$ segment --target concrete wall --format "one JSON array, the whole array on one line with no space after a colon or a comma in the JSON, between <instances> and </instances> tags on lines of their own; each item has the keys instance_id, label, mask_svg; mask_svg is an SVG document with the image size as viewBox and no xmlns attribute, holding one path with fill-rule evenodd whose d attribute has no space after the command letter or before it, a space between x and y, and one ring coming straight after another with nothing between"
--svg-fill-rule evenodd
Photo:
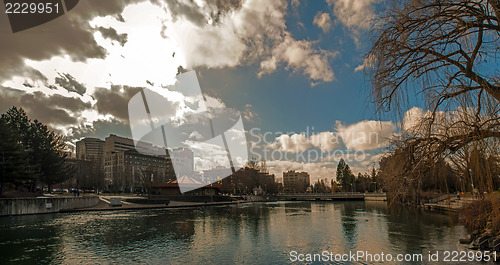
<instances>
[{"instance_id":1,"label":"concrete wall","mask_svg":"<svg viewBox=\"0 0 500 265\"><path fill-rule=\"evenodd\" d=\"M75 197L43 198L30 198L8 199L0 199L0 216L2 216L32 214L51 213L73 209L91 207L97 205L100 199L96 196L90 196L86 197Z\"/></svg>"}]
</instances>

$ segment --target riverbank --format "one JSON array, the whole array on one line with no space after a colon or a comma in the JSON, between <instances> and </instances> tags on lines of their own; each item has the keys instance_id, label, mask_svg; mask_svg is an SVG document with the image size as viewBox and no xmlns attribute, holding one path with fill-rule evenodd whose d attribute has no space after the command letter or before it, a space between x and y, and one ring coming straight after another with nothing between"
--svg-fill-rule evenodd
<instances>
[{"instance_id":1,"label":"riverbank","mask_svg":"<svg viewBox=\"0 0 500 265\"><path fill-rule=\"evenodd\" d=\"M238 196L151 196L151 198L133 195L113 195L109 194L99 195L87 195L80 197L76 197L65 194L63 195L54 195L32 198L15 198L1 199L5 202L0 204L0 216L11 216L29 214L37 214L65 212L104 211L127 210L153 209L170 208L193 207L215 206L255 202L265 202L281 200L286 200L291 201L300 200L304 201L309 200L349 200L386 201L386 194L342 193L327 194L308 194L272 196L257 196L249 195L244 197ZM81 201L87 202L82 204Z\"/></svg>"},{"instance_id":2,"label":"riverbank","mask_svg":"<svg viewBox=\"0 0 500 265\"><path fill-rule=\"evenodd\" d=\"M171 201L167 204L148 204L130 203L125 200L121 200L121 206L113 206L110 202L112 197L101 197L99 203L93 207L73 209L66 210L60 212L74 212L97 211L106 211L129 210L152 209L177 208L202 207L209 206L215 206L235 204L248 203L249 201L242 200L234 201L212 202L191 202L175 201Z\"/></svg>"},{"instance_id":3,"label":"riverbank","mask_svg":"<svg viewBox=\"0 0 500 265\"><path fill-rule=\"evenodd\" d=\"M445 197L445 198L439 201L436 201L431 203L427 203L423 204L424 209L427 210L434 211L449 212L458 213L462 208L467 206L473 202L477 200L470 197L454 198L450 196Z\"/></svg>"},{"instance_id":4,"label":"riverbank","mask_svg":"<svg viewBox=\"0 0 500 265\"><path fill-rule=\"evenodd\" d=\"M69 210L93 207L99 204L99 198L96 196L83 196L81 197L47 197L25 198L4 198L0 199L0 216L10 216L36 214L55 213Z\"/></svg>"}]
</instances>

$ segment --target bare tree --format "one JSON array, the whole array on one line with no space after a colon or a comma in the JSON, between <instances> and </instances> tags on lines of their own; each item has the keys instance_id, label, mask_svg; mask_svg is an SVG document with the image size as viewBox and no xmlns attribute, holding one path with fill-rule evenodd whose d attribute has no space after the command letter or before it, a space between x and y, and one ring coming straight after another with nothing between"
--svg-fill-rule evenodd
<instances>
[{"instance_id":1,"label":"bare tree","mask_svg":"<svg viewBox=\"0 0 500 265\"><path fill-rule=\"evenodd\" d=\"M465 152L469 154L474 150L478 150L488 156L500 153L499 141L500 137L500 74L497 67L497 55L500 50L500 0L407 0L401 2L395 1L382 17L374 22L373 31L375 40L365 62L371 64L366 68L372 81L372 93L380 112L394 110L402 116L404 107L414 95L421 96L425 99L428 111L410 128L404 128L411 136L404 139L402 144L411 152L414 159L411 170L416 170L422 161L436 161L442 157L451 158ZM476 163L482 159L475 159Z\"/></svg>"},{"instance_id":2,"label":"bare tree","mask_svg":"<svg viewBox=\"0 0 500 265\"><path fill-rule=\"evenodd\" d=\"M496 68L497 53L500 47L500 28L499 24L500 14L500 0L480 1L476 0L408 0L401 3L395 3L393 7L389 9L385 15L374 24L374 30L376 39L368 57L373 66L371 73L374 94L381 107L388 109L398 104L400 100L406 97L407 87L414 86L417 92L422 92L429 96L429 102L436 107L447 101L466 95L479 94L483 92L500 102L500 86L498 72Z\"/></svg>"},{"instance_id":3,"label":"bare tree","mask_svg":"<svg viewBox=\"0 0 500 265\"><path fill-rule=\"evenodd\" d=\"M397 0L373 25L374 43L364 62L372 83L372 94L379 112L393 111L402 117L411 98L417 96L425 100L427 110L415 120L403 120L402 137L394 140L394 151L380 162L382 176L388 191L393 191L395 199L404 202L419 203L422 190L426 190L425 176L429 176L427 183L439 183L447 190L453 183L457 190L493 191L500 183L500 164L497 158L500 154L500 73L498 67L498 53L500 49L500 0ZM450 170L458 173L456 178L448 178Z\"/></svg>"}]
</instances>

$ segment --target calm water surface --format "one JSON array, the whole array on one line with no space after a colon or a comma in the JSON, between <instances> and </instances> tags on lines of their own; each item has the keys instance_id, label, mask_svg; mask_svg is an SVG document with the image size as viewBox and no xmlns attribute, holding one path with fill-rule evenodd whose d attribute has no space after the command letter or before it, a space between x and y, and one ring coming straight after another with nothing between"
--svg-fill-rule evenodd
<instances>
[{"instance_id":1,"label":"calm water surface","mask_svg":"<svg viewBox=\"0 0 500 265\"><path fill-rule=\"evenodd\" d=\"M202 264L276 264L291 263L290 252L305 253L320 253L325 250L334 253L347 253L351 251L368 251L372 253L420 253L427 255L429 251L446 250L466 250L457 240L466 236L465 228L455 224L450 216L406 209L389 210L383 202L276 202L272 203L258 203L198 208L126 211L90 212L12 217L0 217L0 264Z\"/></svg>"}]
</instances>

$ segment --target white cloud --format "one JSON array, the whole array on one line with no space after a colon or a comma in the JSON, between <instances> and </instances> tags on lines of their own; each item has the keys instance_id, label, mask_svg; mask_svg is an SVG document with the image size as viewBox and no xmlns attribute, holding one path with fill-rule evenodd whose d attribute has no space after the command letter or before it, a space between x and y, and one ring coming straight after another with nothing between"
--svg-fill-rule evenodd
<instances>
[{"instance_id":1,"label":"white cloud","mask_svg":"<svg viewBox=\"0 0 500 265\"><path fill-rule=\"evenodd\" d=\"M259 114L252 110L253 106L250 104L246 104L244 110L242 114L245 120L251 122L256 120L254 119L259 119Z\"/></svg>"},{"instance_id":2,"label":"white cloud","mask_svg":"<svg viewBox=\"0 0 500 265\"><path fill-rule=\"evenodd\" d=\"M283 134L277 137L274 142L268 145L272 149L290 153L298 153L303 152L311 148L315 147L321 150L322 152L331 151L338 147L339 147L339 141L335 134L329 131L325 131L320 133L311 135L308 137L305 133L288 135L289 134Z\"/></svg>"},{"instance_id":3,"label":"white cloud","mask_svg":"<svg viewBox=\"0 0 500 265\"><path fill-rule=\"evenodd\" d=\"M287 34L283 42L274 49L270 58L261 62L260 67L259 76L274 72L277 68L279 63L283 62L287 64L286 68L291 69L295 72L302 72L311 79L317 81L329 82L334 80L334 74L329 64L328 57L334 57L340 53L338 52L330 52L322 50L316 50L312 48L312 43L309 41L300 40L300 41L293 39L290 34Z\"/></svg>"},{"instance_id":4,"label":"white cloud","mask_svg":"<svg viewBox=\"0 0 500 265\"><path fill-rule=\"evenodd\" d=\"M374 5L381 0L326 0L326 2L333 6L333 12L335 16L336 20L338 20L352 32L352 36L355 42L359 45L359 36L362 31L369 29L371 21L375 18Z\"/></svg>"},{"instance_id":5,"label":"white cloud","mask_svg":"<svg viewBox=\"0 0 500 265\"><path fill-rule=\"evenodd\" d=\"M425 115L423 109L422 109L418 107L413 107L405 112L403 119L402 125L402 129L405 131L410 132L417 130L421 122L421 120L424 116Z\"/></svg>"},{"instance_id":6,"label":"white cloud","mask_svg":"<svg viewBox=\"0 0 500 265\"><path fill-rule=\"evenodd\" d=\"M285 17L287 9L286 1L249 0L242 3L240 8L230 10L222 15L216 23L209 23L200 25L199 18L190 20L177 19L164 21L165 35L172 37L178 41L178 46L188 68L202 66L219 68L226 67L232 67L260 60L260 66L259 76L274 72L281 62L287 67L295 72L301 72L314 81L330 82L335 78L327 60L333 54L322 50L313 48L313 42L306 40L295 40L286 29L286 22ZM329 27L330 23L329 15L325 14L319 18L318 22L325 31ZM298 2L293 2L292 6L297 6Z\"/></svg>"},{"instance_id":7,"label":"white cloud","mask_svg":"<svg viewBox=\"0 0 500 265\"><path fill-rule=\"evenodd\" d=\"M239 64L246 49L244 42L239 37L234 24L227 18L223 18L222 22L219 26L207 25L201 27L187 20L177 20L176 22L166 25L168 36L172 36L178 43L179 50L179 55L183 56L185 60L185 65L189 68L193 68L199 66L203 66L219 68L226 67L233 67Z\"/></svg>"},{"instance_id":8,"label":"white cloud","mask_svg":"<svg viewBox=\"0 0 500 265\"><path fill-rule=\"evenodd\" d=\"M471 108L458 108L452 111L437 111L433 114L429 109L425 111L418 107L413 107L405 112L401 126L403 131L414 134L423 133L428 133L429 126L432 124L431 133L436 133L446 135L446 134L463 133L464 129L466 132L468 129L466 124L475 121L476 117L475 116L477 109ZM487 117L481 117L485 120L490 119ZM462 121L464 122L457 122Z\"/></svg>"},{"instance_id":9,"label":"white cloud","mask_svg":"<svg viewBox=\"0 0 500 265\"><path fill-rule=\"evenodd\" d=\"M284 172L289 170L304 171L310 174L311 183L313 183L320 179L336 180L336 170L340 156L338 159L324 162L320 162L310 163L293 161L275 160L266 161L267 168L271 174L275 174L275 177L282 178ZM365 160L361 161L352 160L347 157L343 157L348 164L355 175L359 173L371 172L371 168L375 165L384 154L383 153L371 156L367 156Z\"/></svg>"},{"instance_id":10,"label":"white cloud","mask_svg":"<svg viewBox=\"0 0 500 265\"><path fill-rule=\"evenodd\" d=\"M370 25L370 21L375 17L374 8L374 4L378 3L381 0L326 0L329 4L333 5L335 17L343 24L349 28L368 29Z\"/></svg>"},{"instance_id":11,"label":"white cloud","mask_svg":"<svg viewBox=\"0 0 500 265\"><path fill-rule=\"evenodd\" d=\"M314 18L312 23L316 25L324 31L322 32L328 32L331 26L331 21L330 16L328 13L324 13L318 12Z\"/></svg>"},{"instance_id":12,"label":"white cloud","mask_svg":"<svg viewBox=\"0 0 500 265\"><path fill-rule=\"evenodd\" d=\"M357 66L354 70L356 71L354 72L361 71L362 71L368 68L372 68L374 65L375 61L375 57L372 55L368 55L368 57L364 59L363 63L362 64Z\"/></svg>"},{"instance_id":13,"label":"white cloud","mask_svg":"<svg viewBox=\"0 0 500 265\"><path fill-rule=\"evenodd\" d=\"M338 134L342 139L348 149L359 151L374 150L388 145L390 137L392 137L397 127L395 124L389 121L382 121L366 120L351 125L345 126L338 121L337 120L336 129Z\"/></svg>"},{"instance_id":14,"label":"white cloud","mask_svg":"<svg viewBox=\"0 0 500 265\"><path fill-rule=\"evenodd\" d=\"M332 152L340 147L340 138L345 145L347 149L357 151L365 151L372 150L387 146L391 137L393 136L397 128L395 124L390 121L382 121L366 120L350 125L344 125L338 120L336 124L336 132L326 131L308 136L304 133L291 135L283 134L276 137L275 142L268 144L268 147L275 150L291 153L300 153L314 147L319 149L323 152L328 152L331 156ZM336 156L342 156L346 154L345 152L337 153L333 152L334 157L328 157L327 160L336 159L341 159Z\"/></svg>"},{"instance_id":15,"label":"white cloud","mask_svg":"<svg viewBox=\"0 0 500 265\"><path fill-rule=\"evenodd\" d=\"M310 137L310 144L318 148L322 151L330 151L338 147L339 147L339 142L337 137L334 133L327 131L312 135Z\"/></svg>"},{"instance_id":16,"label":"white cloud","mask_svg":"<svg viewBox=\"0 0 500 265\"><path fill-rule=\"evenodd\" d=\"M303 152L311 147L311 145L308 140L305 134L291 134L293 135L282 134L276 138L276 142L272 143L270 146L271 148L282 151L282 152L297 153Z\"/></svg>"},{"instance_id":17,"label":"white cloud","mask_svg":"<svg viewBox=\"0 0 500 265\"><path fill-rule=\"evenodd\" d=\"M276 175L276 177L280 178L284 177L282 173L289 170L304 171L309 173L312 183L319 179L323 179L326 178L331 179L335 179L336 169L336 164L329 162L308 163L292 161L272 160L274 161L268 161L266 162L269 172Z\"/></svg>"}]
</instances>

